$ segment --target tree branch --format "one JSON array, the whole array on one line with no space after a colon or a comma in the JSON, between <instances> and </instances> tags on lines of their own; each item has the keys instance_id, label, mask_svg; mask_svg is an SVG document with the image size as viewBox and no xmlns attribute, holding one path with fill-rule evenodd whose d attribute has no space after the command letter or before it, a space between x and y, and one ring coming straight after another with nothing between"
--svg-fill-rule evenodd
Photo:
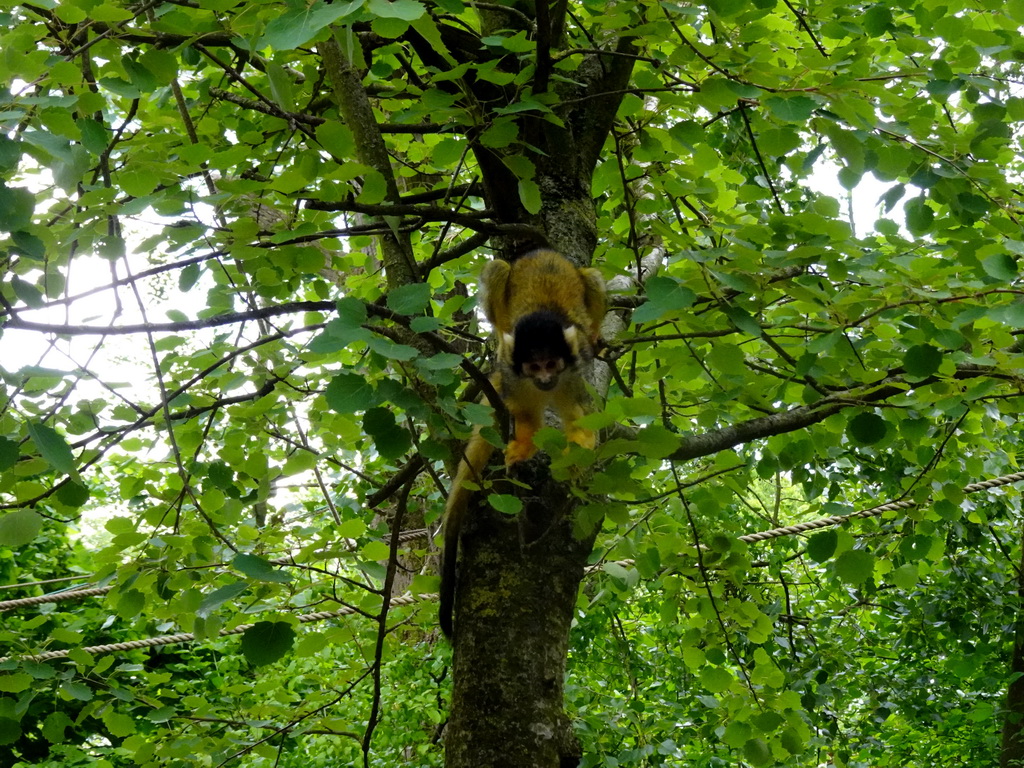
<instances>
[{"instance_id":1,"label":"tree branch","mask_svg":"<svg viewBox=\"0 0 1024 768\"><path fill-rule=\"evenodd\" d=\"M329 82L332 86L334 98L343 121L353 134L357 159L381 174L386 186L385 200L396 205L400 198L389 155L360 75L342 50L337 40L333 36L319 46ZM419 278L408 233L392 232L380 232L381 251L388 287L392 288L416 282Z\"/></svg>"},{"instance_id":2,"label":"tree branch","mask_svg":"<svg viewBox=\"0 0 1024 768\"><path fill-rule=\"evenodd\" d=\"M909 383L899 376L891 376L881 382L871 385L870 389L860 393L850 390L823 398L814 404L797 407L781 413L756 418L714 431L684 438L679 448L667 458L671 461L683 461L710 455L759 439L796 431L821 422L848 407L879 403L891 397L943 380L938 377L930 377L919 382ZM956 379L966 379L996 374L992 368L962 367L957 372Z\"/></svg>"}]
</instances>

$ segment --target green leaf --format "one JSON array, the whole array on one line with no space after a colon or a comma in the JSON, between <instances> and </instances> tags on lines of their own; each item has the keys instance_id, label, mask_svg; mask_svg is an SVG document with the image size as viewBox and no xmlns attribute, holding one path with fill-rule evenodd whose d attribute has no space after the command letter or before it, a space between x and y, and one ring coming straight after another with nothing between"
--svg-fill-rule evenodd
<instances>
[{"instance_id":1,"label":"green leaf","mask_svg":"<svg viewBox=\"0 0 1024 768\"><path fill-rule=\"evenodd\" d=\"M943 356L939 349L929 344L914 345L905 351L903 362L903 367L909 375L920 378L925 378L935 373L940 367Z\"/></svg>"},{"instance_id":2,"label":"green leaf","mask_svg":"<svg viewBox=\"0 0 1024 768\"><path fill-rule=\"evenodd\" d=\"M756 319L740 306L733 304L727 304L724 308L724 313L737 329L750 336L756 338L762 336L762 330Z\"/></svg>"},{"instance_id":3,"label":"green leaf","mask_svg":"<svg viewBox=\"0 0 1024 768\"><path fill-rule=\"evenodd\" d=\"M383 202L386 198L388 190L386 178L378 171L371 169L364 174L360 191L356 198L357 203L368 205L375 205Z\"/></svg>"},{"instance_id":4,"label":"green leaf","mask_svg":"<svg viewBox=\"0 0 1024 768\"><path fill-rule=\"evenodd\" d=\"M630 590L636 587L639 583L639 572L634 568L627 567L615 562L605 562L602 567L605 572L609 575L618 589L625 590Z\"/></svg>"},{"instance_id":5,"label":"green leaf","mask_svg":"<svg viewBox=\"0 0 1024 768\"><path fill-rule=\"evenodd\" d=\"M73 481L68 481L61 485L56 492L56 498L63 504L69 507L76 508L83 506L90 499L90 492L88 488L80 483Z\"/></svg>"},{"instance_id":6,"label":"green leaf","mask_svg":"<svg viewBox=\"0 0 1024 768\"><path fill-rule=\"evenodd\" d=\"M123 619L130 619L138 615L142 611L145 606L145 595L140 591L133 589L128 589L119 597L116 609L117 615Z\"/></svg>"},{"instance_id":7,"label":"green leaf","mask_svg":"<svg viewBox=\"0 0 1024 768\"><path fill-rule=\"evenodd\" d=\"M292 625L286 622L280 622L260 621L244 632L241 643L241 649L249 663L255 666L262 666L272 663L285 656L292 648L295 638L295 633Z\"/></svg>"},{"instance_id":8,"label":"green leaf","mask_svg":"<svg viewBox=\"0 0 1024 768\"><path fill-rule=\"evenodd\" d=\"M16 276L14 276L11 282L15 295L20 302L29 308L39 308L45 303L41 291L34 285Z\"/></svg>"},{"instance_id":9,"label":"green leaf","mask_svg":"<svg viewBox=\"0 0 1024 768\"><path fill-rule=\"evenodd\" d=\"M690 646L686 646L683 650L682 655L682 660L689 670L694 671L701 669L705 665L707 660L704 651L698 648Z\"/></svg>"},{"instance_id":10,"label":"green leaf","mask_svg":"<svg viewBox=\"0 0 1024 768\"><path fill-rule=\"evenodd\" d=\"M423 16L426 10L423 4L415 0L369 0L368 8L371 13L380 17L401 19L405 21L413 21Z\"/></svg>"},{"instance_id":11,"label":"green leaf","mask_svg":"<svg viewBox=\"0 0 1024 768\"><path fill-rule=\"evenodd\" d=\"M724 18L734 16L744 10L748 5L748 0L709 0L708 7L718 15Z\"/></svg>"},{"instance_id":12,"label":"green leaf","mask_svg":"<svg viewBox=\"0 0 1024 768\"><path fill-rule=\"evenodd\" d=\"M316 135L317 141L337 158L344 158L352 155L354 146L354 138L350 129L342 123L329 120L316 128Z\"/></svg>"},{"instance_id":13,"label":"green leaf","mask_svg":"<svg viewBox=\"0 0 1024 768\"><path fill-rule=\"evenodd\" d=\"M168 722L174 718L177 714L177 710L173 707L169 706L163 706L148 712L147 719L154 723L163 723Z\"/></svg>"},{"instance_id":14,"label":"green leaf","mask_svg":"<svg viewBox=\"0 0 1024 768\"><path fill-rule=\"evenodd\" d=\"M49 713L45 719L42 726L42 732L44 737L52 744L59 744L64 742L66 729L73 725L73 721L63 712L59 711Z\"/></svg>"},{"instance_id":15,"label":"green leaf","mask_svg":"<svg viewBox=\"0 0 1024 768\"><path fill-rule=\"evenodd\" d=\"M274 62L266 62L266 72L270 86L271 94L276 104L288 112L296 112L296 106L294 100L294 91L292 85L292 77L283 66Z\"/></svg>"},{"instance_id":16,"label":"green leaf","mask_svg":"<svg viewBox=\"0 0 1024 768\"><path fill-rule=\"evenodd\" d=\"M873 576L875 558L871 553L861 550L851 549L840 554L836 559L834 565L836 574L842 582L854 585L864 584Z\"/></svg>"},{"instance_id":17,"label":"green leaf","mask_svg":"<svg viewBox=\"0 0 1024 768\"><path fill-rule=\"evenodd\" d=\"M73 474L76 468L73 454L70 447L63 436L50 427L38 422L28 422L27 427L29 435L42 456L51 467L64 474Z\"/></svg>"},{"instance_id":18,"label":"green leaf","mask_svg":"<svg viewBox=\"0 0 1024 768\"><path fill-rule=\"evenodd\" d=\"M19 693L29 688L33 683L33 678L29 675L25 673L16 673L12 674L0 674L0 692L15 693Z\"/></svg>"},{"instance_id":19,"label":"green leaf","mask_svg":"<svg viewBox=\"0 0 1024 768\"><path fill-rule=\"evenodd\" d=\"M354 342L360 341L364 342L373 337L370 331L359 325L352 325L344 318L339 316L329 321L322 332L309 343L308 348L311 352L319 354L330 354L345 349Z\"/></svg>"},{"instance_id":20,"label":"green leaf","mask_svg":"<svg viewBox=\"0 0 1024 768\"><path fill-rule=\"evenodd\" d=\"M509 118L503 118L495 121L492 125L482 132L480 136L480 142L483 146L495 149L505 148L515 141L518 135L518 130L517 123Z\"/></svg>"},{"instance_id":21,"label":"green leaf","mask_svg":"<svg viewBox=\"0 0 1024 768\"><path fill-rule=\"evenodd\" d=\"M376 393L373 387L365 377L356 374L342 372L333 377L326 388L324 393L328 406L337 413L348 414L366 410L371 407L376 400Z\"/></svg>"},{"instance_id":22,"label":"green leaf","mask_svg":"<svg viewBox=\"0 0 1024 768\"><path fill-rule=\"evenodd\" d=\"M0 181L0 232L15 232L24 229L30 225L34 207L35 199L31 192L21 188L10 188Z\"/></svg>"},{"instance_id":23,"label":"green leaf","mask_svg":"<svg viewBox=\"0 0 1024 768\"><path fill-rule=\"evenodd\" d=\"M836 550L838 542L838 533L834 528L816 533L809 538L807 546L807 554L814 561L818 563L823 563L832 557Z\"/></svg>"},{"instance_id":24,"label":"green leaf","mask_svg":"<svg viewBox=\"0 0 1024 768\"><path fill-rule=\"evenodd\" d=\"M915 564L907 563L898 568L892 572L892 582L899 588L906 591L911 590L917 586L919 575L918 568Z\"/></svg>"},{"instance_id":25,"label":"green leaf","mask_svg":"<svg viewBox=\"0 0 1024 768\"><path fill-rule=\"evenodd\" d=\"M0 174L14 169L21 160L22 152L22 146L21 142L13 140L4 135L0 134Z\"/></svg>"},{"instance_id":26,"label":"green leaf","mask_svg":"<svg viewBox=\"0 0 1024 768\"><path fill-rule=\"evenodd\" d=\"M891 11L883 5L873 5L862 15L862 23L865 30L873 37L878 37L884 34L890 27L893 23L893 19Z\"/></svg>"},{"instance_id":27,"label":"green leaf","mask_svg":"<svg viewBox=\"0 0 1024 768\"><path fill-rule=\"evenodd\" d=\"M196 283L201 275L200 264L190 264L180 271L178 278L178 288L183 292L188 292Z\"/></svg>"},{"instance_id":28,"label":"green leaf","mask_svg":"<svg viewBox=\"0 0 1024 768\"><path fill-rule=\"evenodd\" d=\"M20 456L19 444L15 441L5 437L0 437L0 471L4 471L14 466L17 462Z\"/></svg>"},{"instance_id":29,"label":"green leaf","mask_svg":"<svg viewBox=\"0 0 1024 768\"><path fill-rule=\"evenodd\" d=\"M413 315L422 313L429 307L432 290L428 283L414 283L397 287L388 293L387 300L387 306L392 310L403 315Z\"/></svg>"},{"instance_id":30,"label":"green leaf","mask_svg":"<svg viewBox=\"0 0 1024 768\"><path fill-rule=\"evenodd\" d=\"M43 241L37 236L25 231L12 232L12 240L15 246L15 251L29 259L36 261L44 261L46 257L46 247Z\"/></svg>"},{"instance_id":31,"label":"green leaf","mask_svg":"<svg viewBox=\"0 0 1024 768\"><path fill-rule=\"evenodd\" d=\"M270 47L280 51L295 49L307 43L323 29L357 11L363 4L364 0L353 0L349 2L327 4L321 0L317 0L310 7L302 6L288 10L272 19L267 25L265 32L259 42L259 47Z\"/></svg>"},{"instance_id":32,"label":"green leaf","mask_svg":"<svg viewBox=\"0 0 1024 768\"><path fill-rule=\"evenodd\" d=\"M337 528L336 533L337 537L344 538L357 538L365 534L366 528L366 523L358 519L350 519L342 522L341 526Z\"/></svg>"},{"instance_id":33,"label":"green leaf","mask_svg":"<svg viewBox=\"0 0 1024 768\"><path fill-rule=\"evenodd\" d=\"M787 96L773 95L764 99L763 103L776 118L786 122L804 123L818 106L818 102L813 98L803 95Z\"/></svg>"},{"instance_id":34,"label":"green leaf","mask_svg":"<svg viewBox=\"0 0 1024 768\"><path fill-rule=\"evenodd\" d=\"M679 447L680 437L659 423L647 427L640 431L636 440L636 448L641 455L651 459L659 459L667 457Z\"/></svg>"},{"instance_id":35,"label":"green leaf","mask_svg":"<svg viewBox=\"0 0 1024 768\"><path fill-rule=\"evenodd\" d=\"M247 583L239 581L219 588L204 597L200 603L196 611L196 615L201 618L208 617L217 609L224 604L238 597L250 589Z\"/></svg>"},{"instance_id":36,"label":"green leaf","mask_svg":"<svg viewBox=\"0 0 1024 768\"><path fill-rule=\"evenodd\" d=\"M806 747L804 740L795 728L787 728L782 731L779 740L784 749L795 755L802 753Z\"/></svg>"},{"instance_id":37,"label":"green leaf","mask_svg":"<svg viewBox=\"0 0 1024 768\"><path fill-rule=\"evenodd\" d=\"M705 666L700 673L700 681L703 687L711 693L721 693L730 687L734 681L733 675L727 670L720 667L712 666Z\"/></svg>"},{"instance_id":38,"label":"green leaf","mask_svg":"<svg viewBox=\"0 0 1024 768\"><path fill-rule=\"evenodd\" d=\"M451 54L444 42L439 29L433 18L428 13L422 16L413 20L411 25L428 43L435 52L440 55L450 65L454 67L457 62ZM459 13L463 10L461 8L455 13Z\"/></svg>"},{"instance_id":39,"label":"green leaf","mask_svg":"<svg viewBox=\"0 0 1024 768\"><path fill-rule=\"evenodd\" d=\"M520 179L518 183L518 191L520 200L527 212L534 215L540 212L542 205L542 200L539 187L536 182L531 179Z\"/></svg>"},{"instance_id":40,"label":"green leaf","mask_svg":"<svg viewBox=\"0 0 1024 768\"><path fill-rule=\"evenodd\" d=\"M848 423L847 434L853 441L862 445L872 445L884 439L888 429L885 420L875 413L863 412L852 417Z\"/></svg>"},{"instance_id":41,"label":"green leaf","mask_svg":"<svg viewBox=\"0 0 1024 768\"><path fill-rule=\"evenodd\" d=\"M748 741L744 746L743 750L745 758L751 765L756 766L769 765L775 762L768 744L762 738L755 738Z\"/></svg>"},{"instance_id":42,"label":"green leaf","mask_svg":"<svg viewBox=\"0 0 1024 768\"><path fill-rule=\"evenodd\" d=\"M107 709L104 713L101 718L108 731L115 737L122 738L129 736L135 732L135 727L134 718L128 715L119 713L112 709Z\"/></svg>"},{"instance_id":43,"label":"green leaf","mask_svg":"<svg viewBox=\"0 0 1024 768\"><path fill-rule=\"evenodd\" d=\"M493 493L488 495L487 499L489 504L496 510L508 515L514 515L518 514L522 511L523 505L522 501L518 497L510 495Z\"/></svg>"},{"instance_id":44,"label":"green leaf","mask_svg":"<svg viewBox=\"0 0 1024 768\"><path fill-rule=\"evenodd\" d=\"M379 453L385 458L391 459L400 457L408 451L412 445L411 437L406 429L397 424L394 414L389 410L377 406L366 411L363 421L363 427L372 438Z\"/></svg>"},{"instance_id":45,"label":"green leaf","mask_svg":"<svg viewBox=\"0 0 1024 768\"><path fill-rule=\"evenodd\" d=\"M292 578L289 574L265 559L251 554L237 554L232 561L232 567L250 578L260 581L283 583L291 582Z\"/></svg>"},{"instance_id":46,"label":"green leaf","mask_svg":"<svg viewBox=\"0 0 1024 768\"><path fill-rule=\"evenodd\" d=\"M734 748L740 748L751 738L751 727L745 722L734 720L728 724L722 736L723 743Z\"/></svg>"},{"instance_id":47,"label":"green leaf","mask_svg":"<svg viewBox=\"0 0 1024 768\"><path fill-rule=\"evenodd\" d=\"M367 320L368 315L366 305L357 299L350 297L339 299L336 304L337 320L344 328L364 330L362 326Z\"/></svg>"},{"instance_id":48,"label":"green leaf","mask_svg":"<svg viewBox=\"0 0 1024 768\"><path fill-rule=\"evenodd\" d=\"M386 337L373 336L367 340L368 347L376 353L389 360L396 360L406 362L417 358L420 353L415 347L397 343Z\"/></svg>"},{"instance_id":49,"label":"green leaf","mask_svg":"<svg viewBox=\"0 0 1024 768\"><path fill-rule=\"evenodd\" d=\"M670 277L656 276L647 281L645 287L647 301L634 311L632 319L634 324L638 324L657 321L667 314L676 313L691 307L696 299L696 294L678 281Z\"/></svg>"},{"instance_id":50,"label":"green leaf","mask_svg":"<svg viewBox=\"0 0 1024 768\"><path fill-rule=\"evenodd\" d=\"M1011 282L1017 279L1019 273L1018 270L1016 260L1013 256L1007 253L1001 253L992 255L982 259L981 264L986 274L1000 281Z\"/></svg>"},{"instance_id":51,"label":"green leaf","mask_svg":"<svg viewBox=\"0 0 1024 768\"><path fill-rule=\"evenodd\" d=\"M0 717L0 745L4 745L11 744L19 740L21 736L21 728L19 722L11 718L5 717Z\"/></svg>"},{"instance_id":52,"label":"green leaf","mask_svg":"<svg viewBox=\"0 0 1024 768\"><path fill-rule=\"evenodd\" d=\"M8 513L0 517L0 544L13 549L21 547L34 540L42 528L43 518L34 511L27 509L20 509Z\"/></svg>"},{"instance_id":53,"label":"green leaf","mask_svg":"<svg viewBox=\"0 0 1024 768\"><path fill-rule=\"evenodd\" d=\"M925 234L931 230L934 219L934 211L927 204L923 197L918 197L907 201L904 206L904 210L907 227L916 237Z\"/></svg>"},{"instance_id":54,"label":"green leaf","mask_svg":"<svg viewBox=\"0 0 1024 768\"><path fill-rule=\"evenodd\" d=\"M94 696L92 689L87 685L78 681L71 680L63 683L60 688L70 698L79 701L87 702L92 700Z\"/></svg>"},{"instance_id":55,"label":"green leaf","mask_svg":"<svg viewBox=\"0 0 1024 768\"><path fill-rule=\"evenodd\" d=\"M440 353L427 358L422 358L417 363L418 367L424 370L430 371L437 370L450 370L459 368L463 359L462 356L452 353Z\"/></svg>"},{"instance_id":56,"label":"green leaf","mask_svg":"<svg viewBox=\"0 0 1024 768\"><path fill-rule=\"evenodd\" d=\"M376 540L365 543L360 550L360 556L364 561L386 562L390 557L390 548L388 544L382 541Z\"/></svg>"}]
</instances>

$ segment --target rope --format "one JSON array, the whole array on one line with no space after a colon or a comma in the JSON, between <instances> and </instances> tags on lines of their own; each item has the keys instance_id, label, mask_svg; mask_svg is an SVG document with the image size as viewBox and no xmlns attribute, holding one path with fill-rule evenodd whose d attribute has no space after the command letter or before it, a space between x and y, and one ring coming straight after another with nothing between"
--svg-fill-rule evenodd
<instances>
[{"instance_id":1,"label":"rope","mask_svg":"<svg viewBox=\"0 0 1024 768\"><path fill-rule=\"evenodd\" d=\"M918 505L912 501L896 501L846 515L834 516L741 536L737 539L750 544L841 524L852 519L861 519L879 516L887 512L908 509ZM81 650L94 654L153 647L192 641L196 638L191 632L120 643L87 647ZM104 594L113 588L109 587L73 590L31 598L0 602L0 611L26 606ZM1024 471L968 485L962 489L965 494L1001 487L1024 479ZM345 616L356 612L351 608L344 608L337 611L321 612L301 615L297 618L302 624ZM400 607L420 601L437 599L435 594L403 595L390 601L390 607ZM42 661L67 657L68 651L62 650L18 658L29 661ZM399 539L404 543L428 536L429 529L416 529L400 534ZM247 624L219 632L220 636L239 635L255 625ZM602 569L601 565L587 567L587 574ZM633 565L632 559L618 562L623 566ZM13 657L0 657L1 663ZM287 558L279 558L276 562L286 562Z\"/></svg>"},{"instance_id":2,"label":"rope","mask_svg":"<svg viewBox=\"0 0 1024 768\"><path fill-rule=\"evenodd\" d=\"M196 636L192 633L178 633L173 635L160 636L126 642L85 647L80 650L93 654L98 654L154 647L194 641ZM324 611L301 615L296 618L302 623L307 623L345 616L357 612L354 608L347 607L336 611ZM72 649L51 651L36 655L12 657L0 657L0 663L16 658L20 661L29 661L40 662L67 657ZM419 601L437 599L435 594L424 594L422 595L405 595L392 599L389 603L390 607L407 606ZM254 622L219 631L218 635L222 637L241 634L254 627Z\"/></svg>"},{"instance_id":3,"label":"rope","mask_svg":"<svg viewBox=\"0 0 1024 768\"><path fill-rule=\"evenodd\" d=\"M98 588L80 589L69 591L63 591L40 596L17 599L0 602L0 612L7 611L30 606L103 595L112 590L114 586L107 586Z\"/></svg>"},{"instance_id":4,"label":"rope","mask_svg":"<svg viewBox=\"0 0 1024 768\"><path fill-rule=\"evenodd\" d=\"M22 588L45 585L69 581L78 581L87 580L92 577L85 575L80 576L64 577L45 580L41 581L23 582L0 585L0 590Z\"/></svg>"},{"instance_id":5,"label":"rope","mask_svg":"<svg viewBox=\"0 0 1024 768\"><path fill-rule=\"evenodd\" d=\"M113 584L108 586L87 589L83 588L73 588L39 596L4 601L0 601L0 612L8 611L31 606L60 602L67 600L99 596L107 593L114 589ZM399 538L400 543L405 544L419 539L426 538L430 535L430 530L425 529L414 529L400 533ZM282 565L292 563L292 558L287 556L271 560L271 564ZM18 585L5 585L11 587L28 585Z\"/></svg>"},{"instance_id":6,"label":"rope","mask_svg":"<svg viewBox=\"0 0 1024 768\"><path fill-rule=\"evenodd\" d=\"M881 506L855 512L848 515L839 515L745 535L738 537L739 541L750 543L758 542L841 524L846 521L852 519L875 517L889 511L911 508L917 506L917 502L907 501L893 502Z\"/></svg>"},{"instance_id":7,"label":"rope","mask_svg":"<svg viewBox=\"0 0 1024 768\"><path fill-rule=\"evenodd\" d=\"M782 527L738 537L739 541L750 543L758 542L841 524L848 520L875 517L890 511L902 510L918 506L918 502L908 501L896 501L846 515L833 516L803 523ZM1024 472L1017 472L989 480L983 481L965 486L962 491L965 495L1003 486L1024 480Z\"/></svg>"}]
</instances>

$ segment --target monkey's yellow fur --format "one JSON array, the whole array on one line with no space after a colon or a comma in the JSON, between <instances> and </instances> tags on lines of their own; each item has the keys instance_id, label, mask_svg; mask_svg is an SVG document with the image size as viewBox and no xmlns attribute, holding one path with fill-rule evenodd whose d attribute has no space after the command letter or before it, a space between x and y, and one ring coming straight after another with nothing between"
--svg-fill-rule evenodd
<instances>
[{"instance_id":1,"label":"monkey's yellow fur","mask_svg":"<svg viewBox=\"0 0 1024 768\"><path fill-rule=\"evenodd\" d=\"M481 304L497 336L497 366L490 379L514 423L514 433L505 450L505 463L509 467L532 456L537 450L532 437L543 425L544 411L550 407L560 415L568 440L591 449L597 444L594 433L575 424L584 413L588 395L577 366L592 359L606 308L605 283L597 269L580 269L555 251L538 250L510 262L496 260L489 263L481 275ZM440 623L445 635L451 637L458 542L472 493L465 483L478 483L494 449L477 431L468 443L448 497L444 519L440 613Z\"/></svg>"}]
</instances>

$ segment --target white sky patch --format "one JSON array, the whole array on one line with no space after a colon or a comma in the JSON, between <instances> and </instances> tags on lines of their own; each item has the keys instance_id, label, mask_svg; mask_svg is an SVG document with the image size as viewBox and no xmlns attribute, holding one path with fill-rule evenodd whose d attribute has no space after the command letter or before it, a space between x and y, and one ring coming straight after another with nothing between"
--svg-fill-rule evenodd
<instances>
[{"instance_id":1,"label":"white sky patch","mask_svg":"<svg viewBox=\"0 0 1024 768\"><path fill-rule=\"evenodd\" d=\"M854 228L856 237L862 237L874 231L876 221L881 218L887 218L895 221L902 227L904 222L903 203L907 198L900 202L888 214L884 214L880 198L899 182L881 182L869 173L865 173L855 190L849 191L842 187L837 180L838 166L819 162L814 167L814 171L806 180L807 186L815 192L831 196L840 202L844 215ZM908 195L913 193L908 188Z\"/></svg>"}]
</instances>

